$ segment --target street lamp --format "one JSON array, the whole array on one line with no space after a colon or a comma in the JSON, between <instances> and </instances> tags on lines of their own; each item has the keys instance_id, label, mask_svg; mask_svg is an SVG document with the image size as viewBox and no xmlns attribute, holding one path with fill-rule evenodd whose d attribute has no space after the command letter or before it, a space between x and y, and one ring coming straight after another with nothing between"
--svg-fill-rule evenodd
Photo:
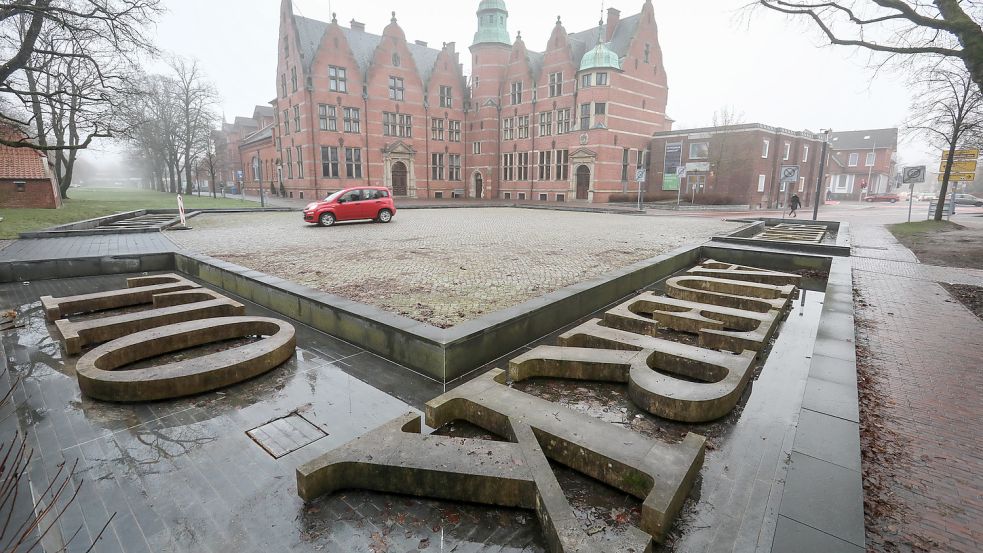
<instances>
[{"instance_id":1,"label":"street lamp","mask_svg":"<svg viewBox=\"0 0 983 553\"><path fill-rule=\"evenodd\" d=\"M832 129L826 129L821 131L823 132L823 144L820 159L819 175L817 181L814 201L813 204L813 221L818 220L818 209L820 198L820 193L824 179L824 174L827 156L827 150L829 139Z\"/></svg>"},{"instance_id":2,"label":"street lamp","mask_svg":"<svg viewBox=\"0 0 983 553\"><path fill-rule=\"evenodd\" d=\"M872 171L874 164L876 161L876 139L869 135L864 136L864 140L872 140L872 148L871 153L874 157L874 161L869 165L868 178L866 182L868 191L872 191L876 193L878 191L874 191L872 185ZM865 162L866 165L866 159Z\"/></svg>"}]
</instances>

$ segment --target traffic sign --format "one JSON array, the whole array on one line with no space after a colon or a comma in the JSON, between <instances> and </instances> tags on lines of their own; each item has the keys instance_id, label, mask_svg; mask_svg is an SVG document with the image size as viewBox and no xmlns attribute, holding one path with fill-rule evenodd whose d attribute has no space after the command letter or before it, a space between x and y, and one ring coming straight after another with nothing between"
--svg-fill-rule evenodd
<instances>
[{"instance_id":1,"label":"traffic sign","mask_svg":"<svg viewBox=\"0 0 983 553\"><path fill-rule=\"evenodd\" d=\"M686 176L687 172L687 168L685 165L681 165L676 168L676 175L680 178L682 178Z\"/></svg>"},{"instance_id":2,"label":"traffic sign","mask_svg":"<svg viewBox=\"0 0 983 553\"><path fill-rule=\"evenodd\" d=\"M646 179L646 169L642 168L643 169L637 169L635 175L635 180L640 183L645 181Z\"/></svg>"},{"instance_id":3,"label":"traffic sign","mask_svg":"<svg viewBox=\"0 0 983 553\"><path fill-rule=\"evenodd\" d=\"M922 183L925 181L926 167L924 166L904 167L902 174L902 182L906 184L915 183Z\"/></svg>"},{"instance_id":4,"label":"traffic sign","mask_svg":"<svg viewBox=\"0 0 983 553\"><path fill-rule=\"evenodd\" d=\"M972 173L976 171L977 163L975 159L973 160L956 160L952 162L951 173ZM939 172L944 172L946 167L946 161L943 160L940 164Z\"/></svg>"},{"instance_id":5,"label":"traffic sign","mask_svg":"<svg viewBox=\"0 0 983 553\"><path fill-rule=\"evenodd\" d=\"M979 157L980 149L967 149L965 150L955 150L953 153L953 159L975 159ZM943 160L948 158L948 151L943 151L941 156Z\"/></svg>"},{"instance_id":6,"label":"traffic sign","mask_svg":"<svg viewBox=\"0 0 983 553\"><path fill-rule=\"evenodd\" d=\"M799 165L781 165L780 180L781 183L795 183L799 181Z\"/></svg>"},{"instance_id":7,"label":"traffic sign","mask_svg":"<svg viewBox=\"0 0 983 553\"><path fill-rule=\"evenodd\" d=\"M955 173L950 175L949 182L967 182L975 180L975 173ZM938 182L942 182L944 175L940 174L937 178Z\"/></svg>"}]
</instances>

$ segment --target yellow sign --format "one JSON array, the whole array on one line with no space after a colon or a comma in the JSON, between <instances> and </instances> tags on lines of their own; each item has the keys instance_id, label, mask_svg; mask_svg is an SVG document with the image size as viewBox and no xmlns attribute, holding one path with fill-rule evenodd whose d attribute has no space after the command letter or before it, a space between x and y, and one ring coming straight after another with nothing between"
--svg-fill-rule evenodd
<instances>
[{"instance_id":1,"label":"yellow sign","mask_svg":"<svg viewBox=\"0 0 983 553\"><path fill-rule=\"evenodd\" d=\"M967 182L975 180L975 173L955 173L950 175L949 182ZM939 183L943 181L943 175L940 174L937 179Z\"/></svg>"},{"instance_id":2,"label":"yellow sign","mask_svg":"<svg viewBox=\"0 0 983 553\"><path fill-rule=\"evenodd\" d=\"M975 160L955 160L952 164L951 173L972 173L976 171L977 163ZM940 164L939 172L944 173L946 166L946 162L943 160Z\"/></svg>"},{"instance_id":3,"label":"yellow sign","mask_svg":"<svg viewBox=\"0 0 983 553\"><path fill-rule=\"evenodd\" d=\"M957 160L962 159L975 159L979 157L980 149L970 149L968 150L955 150L953 153L953 158ZM941 157L943 160L948 159L948 152L943 150Z\"/></svg>"}]
</instances>

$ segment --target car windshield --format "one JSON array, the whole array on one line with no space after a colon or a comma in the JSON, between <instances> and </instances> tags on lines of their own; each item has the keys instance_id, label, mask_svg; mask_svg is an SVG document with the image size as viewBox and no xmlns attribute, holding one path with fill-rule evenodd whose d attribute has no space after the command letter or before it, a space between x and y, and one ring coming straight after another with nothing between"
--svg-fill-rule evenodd
<instances>
[{"instance_id":1,"label":"car windshield","mask_svg":"<svg viewBox=\"0 0 983 553\"><path fill-rule=\"evenodd\" d=\"M336 200L339 197L346 191L344 190L340 190L331 194L322 201L328 202Z\"/></svg>"}]
</instances>

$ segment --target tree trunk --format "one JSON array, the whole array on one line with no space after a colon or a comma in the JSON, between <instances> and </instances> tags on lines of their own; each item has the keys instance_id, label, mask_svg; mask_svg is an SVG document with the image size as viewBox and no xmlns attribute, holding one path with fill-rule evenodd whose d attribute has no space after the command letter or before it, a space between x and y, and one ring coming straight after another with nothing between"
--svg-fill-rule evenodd
<instances>
[{"instance_id":1,"label":"tree trunk","mask_svg":"<svg viewBox=\"0 0 983 553\"><path fill-rule=\"evenodd\" d=\"M947 159L940 192L939 200L938 200L934 216L934 221L941 221L942 219L949 181L951 174L951 170L953 162L953 157L956 146L956 140L952 140L948 152L948 159Z\"/></svg>"}]
</instances>

